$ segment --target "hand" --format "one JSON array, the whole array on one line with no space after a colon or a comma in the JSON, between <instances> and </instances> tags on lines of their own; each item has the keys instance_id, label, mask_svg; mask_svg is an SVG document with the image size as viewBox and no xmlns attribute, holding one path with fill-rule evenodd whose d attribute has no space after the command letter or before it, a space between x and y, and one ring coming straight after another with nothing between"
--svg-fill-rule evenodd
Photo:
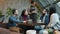
<instances>
[{"instance_id":1,"label":"hand","mask_svg":"<svg viewBox=\"0 0 60 34\"><path fill-rule=\"evenodd\" d=\"M26 21L23 21L23 23L26 23Z\"/></svg>"},{"instance_id":2,"label":"hand","mask_svg":"<svg viewBox=\"0 0 60 34\"><path fill-rule=\"evenodd\" d=\"M50 26L45 26L46 29L50 28L48 27Z\"/></svg>"},{"instance_id":3,"label":"hand","mask_svg":"<svg viewBox=\"0 0 60 34\"><path fill-rule=\"evenodd\" d=\"M16 26L18 25L17 23Z\"/></svg>"},{"instance_id":4,"label":"hand","mask_svg":"<svg viewBox=\"0 0 60 34\"><path fill-rule=\"evenodd\" d=\"M27 21L23 21L23 24L26 24Z\"/></svg>"}]
</instances>

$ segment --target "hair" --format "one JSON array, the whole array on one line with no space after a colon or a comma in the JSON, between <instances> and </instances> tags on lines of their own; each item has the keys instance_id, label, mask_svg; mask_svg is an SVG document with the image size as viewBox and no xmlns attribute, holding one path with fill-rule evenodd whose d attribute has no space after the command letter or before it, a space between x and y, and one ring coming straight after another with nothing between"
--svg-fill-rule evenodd
<instances>
[{"instance_id":1,"label":"hair","mask_svg":"<svg viewBox=\"0 0 60 34\"><path fill-rule=\"evenodd\" d=\"M56 13L56 8L54 7L50 7L49 10L50 11L49 14L49 20L50 22L50 18L53 13Z\"/></svg>"},{"instance_id":2,"label":"hair","mask_svg":"<svg viewBox=\"0 0 60 34\"><path fill-rule=\"evenodd\" d=\"M48 14L49 12L49 10L45 7L42 8L45 9Z\"/></svg>"},{"instance_id":3,"label":"hair","mask_svg":"<svg viewBox=\"0 0 60 34\"><path fill-rule=\"evenodd\" d=\"M49 10L47 9L45 9L48 14Z\"/></svg>"},{"instance_id":4,"label":"hair","mask_svg":"<svg viewBox=\"0 0 60 34\"><path fill-rule=\"evenodd\" d=\"M49 12L50 10L49 14L51 17L51 14L56 13L56 8L54 7L50 7Z\"/></svg>"},{"instance_id":5,"label":"hair","mask_svg":"<svg viewBox=\"0 0 60 34\"><path fill-rule=\"evenodd\" d=\"M22 12L21 16L24 16L24 14L26 11L26 10L25 8Z\"/></svg>"},{"instance_id":6,"label":"hair","mask_svg":"<svg viewBox=\"0 0 60 34\"><path fill-rule=\"evenodd\" d=\"M31 3L32 4L35 2L32 0Z\"/></svg>"},{"instance_id":7,"label":"hair","mask_svg":"<svg viewBox=\"0 0 60 34\"><path fill-rule=\"evenodd\" d=\"M12 9L12 14L14 14L16 10L17 9Z\"/></svg>"}]
</instances>

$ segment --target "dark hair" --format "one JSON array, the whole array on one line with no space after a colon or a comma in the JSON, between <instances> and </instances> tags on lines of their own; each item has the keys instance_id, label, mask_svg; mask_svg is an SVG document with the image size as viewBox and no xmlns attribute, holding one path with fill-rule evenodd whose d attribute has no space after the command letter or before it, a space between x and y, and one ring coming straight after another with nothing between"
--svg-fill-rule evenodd
<instances>
[{"instance_id":1,"label":"dark hair","mask_svg":"<svg viewBox=\"0 0 60 34\"><path fill-rule=\"evenodd\" d=\"M56 13L56 8L54 7L50 7L49 10L50 11L49 14L49 20L50 22L50 18L53 13Z\"/></svg>"},{"instance_id":2,"label":"dark hair","mask_svg":"<svg viewBox=\"0 0 60 34\"><path fill-rule=\"evenodd\" d=\"M16 10L17 9L12 9L12 14L14 14Z\"/></svg>"},{"instance_id":3,"label":"dark hair","mask_svg":"<svg viewBox=\"0 0 60 34\"><path fill-rule=\"evenodd\" d=\"M49 10L47 9L45 9L48 14Z\"/></svg>"},{"instance_id":4,"label":"dark hair","mask_svg":"<svg viewBox=\"0 0 60 34\"><path fill-rule=\"evenodd\" d=\"M34 1L32 0L31 3L32 4L34 4Z\"/></svg>"},{"instance_id":5,"label":"dark hair","mask_svg":"<svg viewBox=\"0 0 60 34\"><path fill-rule=\"evenodd\" d=\"M22 12L21 16L24 16L24 14L26 11L26 10L25 8Z\"/></svg>"},{"instance_id":6,"label":"dark hair","mask_svg":"<svg viewBox=\"0 0 60 34\"><path fill-rule=\"evenodd\" d=\"M48 14L49 12L49 10L45 7L42 8L45 9Z\"/></svg>"},{"instance_id":7,"label":"dark hair","mask_svg":"<svg viewBox=\"0 0 60 34\"><path fill-rule=\"evenodd\" d=\"M49 11L50 10L49 14L51 17L51 14L56 13L56 8L54 7L50 7Z\"/></svg>"}]
</instances>

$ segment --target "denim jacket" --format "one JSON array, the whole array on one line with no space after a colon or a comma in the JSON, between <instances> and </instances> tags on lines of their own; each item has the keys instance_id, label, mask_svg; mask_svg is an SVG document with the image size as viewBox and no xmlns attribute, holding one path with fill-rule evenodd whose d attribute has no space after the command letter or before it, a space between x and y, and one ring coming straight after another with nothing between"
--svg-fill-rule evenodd
<instances>
[{"instance_id":1,"label":"denim jacket","mask_svg":"<svg viewBox=\"0 0 60 34\"><path fill-rule=\"evenodd\" d=\"M17 17L11 16L10 15L8 23L8 27L15 27L17 23L21 22L23 21L18 20Z\"/></svg>"},{"instance_id":2,"label":"denim jacket","mask_svg":"<svg viewBox=\"0 0 60 34\"><path fill-rule=\"evenodd\" d=\"M45 25L47 25L49 24L49 15L47 13L45 16L41 16L40 19L43 23L43 18L44 20ZM44 19L44 17L45 17L45 18Z\"/></svg>"}]
</instances>

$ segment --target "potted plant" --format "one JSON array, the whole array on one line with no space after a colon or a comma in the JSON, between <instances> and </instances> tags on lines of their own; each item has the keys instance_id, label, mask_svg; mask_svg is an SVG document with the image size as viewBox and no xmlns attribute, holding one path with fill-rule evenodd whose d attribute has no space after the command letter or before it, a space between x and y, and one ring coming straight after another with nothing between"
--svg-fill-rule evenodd
<instances>
[{"instance_id":1,"label":"potted plant","mask_svg":"<svg viewBox=\"0 0 60 34\"><path fill-rule=\"evenodd\" d=\"M12 8L8 7L7 10L6 15L7 13L7 17L11 15L12 15Z\"/></svg>"},{"instance_id":2,"label":"potted plant","mask_svg":"<svg viewBox=\"0 0 60 34\"><path fill-rule=\"evenodd\" d=\"M3 14L2 16L2 11L0 9L0 18L4 16Z\"/></svg>"}]
</instances>

